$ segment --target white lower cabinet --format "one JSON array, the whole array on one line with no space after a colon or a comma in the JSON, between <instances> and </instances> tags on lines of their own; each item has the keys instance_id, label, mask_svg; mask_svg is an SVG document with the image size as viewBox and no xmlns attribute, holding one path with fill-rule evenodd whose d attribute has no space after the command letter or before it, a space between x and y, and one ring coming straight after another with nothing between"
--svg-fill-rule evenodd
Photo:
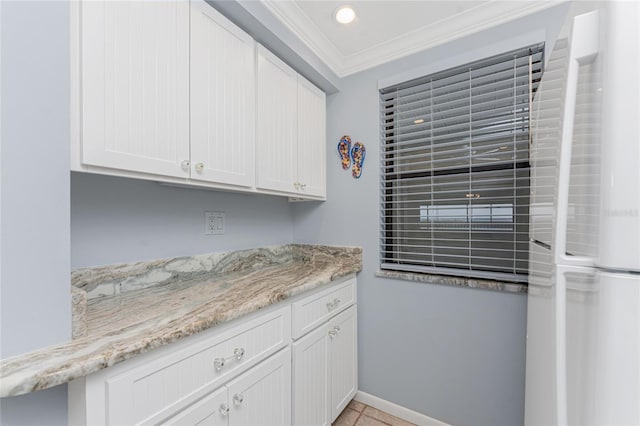
<instances>
[{"instance_id":1,"label":"white lower cabinet","mask_svg":"<svg viewBox=\"0 0 640 426\"><path fill-rule=\"evenodd\" d=\"M218 326L68 383L69 425L204 425L245 426L330 425L355 394L357 386L356 279L350 278L314 292L249 315L232 323ZM297 332L292 334L292 324L296 324Z\"/></svg>"},{"instance_id":2,"label":"white lower cabinet","mask_svg":"<svg viewBox=\"0 0 640 426\"><path fill-rule=\"evenodd\" d=\"M188 407L162 424L169 425L203 425L228 426L269 425L278 426L291 424L291 350L287 348L243 374L231 382Z\"/></svg>"},{"instance_id":3,"label":"white lower cabinet","mask_svg":"<svg viewBox=\"0 0 640 426\"><path fill-rule=\"evenodd\" d=\"M357 307L353 306L330 322L329 339L329 366L330 388L331 420L333 422L355 395L357 388Z\"/></svg>"},{"instance_id":4,"label":"white lower cabinet","mask_svg":"<svg viewBox=\"0 0 640 426\"><path fill-rule=\"evenodd\" d=\"M302 426L329 425L334 421L354 396L357 390L357 307L353 305L293 343L293 386L295 391L293 397L293 424Z\"/></svg>"},{"instance_id":5,"label":"white lower cabinet","mask_svg":"<svg viewBox=\"0 0 640 426\"><path fill-rule=\"evenodd\" d=\"M193 404L164 423L166 425L198 425L217 426L228 425L228 389L224 387L206 396L201 400Z\"/></svg>"}]
</instances>

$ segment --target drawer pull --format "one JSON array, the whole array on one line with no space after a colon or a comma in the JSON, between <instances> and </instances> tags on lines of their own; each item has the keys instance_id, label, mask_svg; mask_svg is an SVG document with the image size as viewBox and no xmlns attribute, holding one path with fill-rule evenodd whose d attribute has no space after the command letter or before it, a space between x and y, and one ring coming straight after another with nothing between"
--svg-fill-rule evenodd
<instances>
[{"instance_id":1,"label":"drawer pull","mask_svg":"<svg viewBox=\"0 0 640 426\"><path fill-rule=\"evenodd\" d=\"M225 417L229 415L229 410L230 412L229 406L225 403L224 403L220 405L219 411L221 416Z\"/></svg>"},{"instance_id":2,"label":"drawer pull","mask_svg":"<svg viewBox=\"0 0 640 426\"><path fill-rule=\"evenodd\" d=\"M244 397L242 394L238 393L236 393L233 398L234 403L237 405L243 404L242 403L244 399Z\"/></svg>"},{"instance_id":3,"label":"drawer pull","mask_svg":"<svg viewBox=\"0 0 640 426\"><path fill-rule=\"evenodd\" d=\"M217 371L219 371L224 367L225 363L234 360L240 360L244 357L245 352L244 348L235 348L232 356L225 358L220 357L214 359L214 366Z\"/></svg>"},{"instance_id":4,"label":"drawer pull","mask_svg":"<svg viewBox=\"0 0 640 426\"><path fill-rule=\"evenodd\" d=\"M336 298L331 302L327 302L327 309L330 311L338 307L341 302L342 301L338 298Z\"/></svg>"}]
</instances>

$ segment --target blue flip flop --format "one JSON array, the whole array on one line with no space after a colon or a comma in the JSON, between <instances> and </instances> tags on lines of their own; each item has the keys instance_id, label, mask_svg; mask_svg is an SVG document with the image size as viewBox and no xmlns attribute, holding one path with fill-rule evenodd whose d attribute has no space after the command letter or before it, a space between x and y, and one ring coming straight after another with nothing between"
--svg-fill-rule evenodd
<instances>
[{"instance_id":1,"label":"blue flip flop","mask_svg":"<svg viewBox=\"0 0 640 426\"><path fill-rule=\"evenodd\" d=\"M362 169L365 158L366 152L365 146L361 142L356 142L351 150L351 159L353 164L352 171L352 175L355 179L360 178L362 173Z\"/></svg>"}]
</instances>

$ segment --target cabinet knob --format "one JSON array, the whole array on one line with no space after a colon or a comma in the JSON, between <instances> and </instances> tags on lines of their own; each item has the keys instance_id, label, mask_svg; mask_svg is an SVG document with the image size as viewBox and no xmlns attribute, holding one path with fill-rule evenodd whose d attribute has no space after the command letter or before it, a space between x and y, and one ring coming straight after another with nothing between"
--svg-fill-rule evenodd
<instances>
[{"instance_id":1,"label":"cabinet knob","mask_svg":"<svg viewBox=\"0 0 640 426\"><path fill-rule=\"evenodd\" d=\"M307 185L303 183L300 183L299 185L300 189L304 190L305 189Z\"/></svg>"},{"instance_id":2,"label":"cabinet knob","mask_svg":"<svg viewBox=\"0 0 640 426\"><path fill-rule=\"evenodd\" d=\"M341 330L340 326L336 325L335 327L334 325L334 330L336 333L337 335Z\"/></svg>"},{"instance_id":3,"label":"cabinet knob","mask_svg":"<svg viewBox=\"0 0 640 426\"><path fill-rule=\"evenodd\" d=\"M184 160L183 162L182 160L181 166L184 171L188 171L190 167L190 163L191 164L189 160Z\"/></svg>"},{"instance_id":4,"label":"cabinet knob","mask_svg":"<svg viewBox=\"0 0 640 426\"><path fill-rule=\"evenodd\" d=\"M229 415L229 410L230 412L229 406L225 403L224 403L220 405L219 411L221 416L225 417Z\"/></svg>"},{"instance_id":5,"label":"cabinet knob","mask_svg":"<svg viewBox=\"0 0 640 426\"><path fill-rule=\"evenodd\" d=\"M204 168L204 164L200 162L195 164L195 170L198 172L202 172Z\"/></svg>"},{"instance_id":6,"label":"cabinet knob","mask_svg":"<svg viewBox=\"0 0 640 426\"><path fill-rule=\"evenodd\" d=\"M237 405L243 404L242 403L244 399L244 397L242 394L238 393L236 393L233 398L234 403Z\"/></svg>"},{"instance_id":7,"label":"cabinet knob","mask_svg":"<svg viewBox=\"0 0 640 426\"><path fill-rule=\"evenodd\" d=\"M235 348L234 351L234 356L236 360L240 360L244 356L245 352L244 348Z\"/></svg>"},{"instance_id":8,"label":"cabinet knob","mask_svg":"<svg viewBox=\"0 0 640 426\"><path fill-rule=\"evenodd\" d=\"M334 330L330 330L328 333L328 335L332 338L336 337L338 333Z\"/></svg>"},{"instance_id":9,"label":"cabinet knob","mask_svg":"<svg viewBox=\"0 0 640 426\"><path fill-rule=\"evenodd\" d=\"M217 371L219 371L224 367L225 363L225 359L223 358L215 358L214 361L214 366Z\"/></svg>"},{"instance_id":10,"label":"cabinet knob","mask_svg":"<svg viewBox=\"0 0 640 426\"><path fill-rule=\"evenodd\" d=\"M302 185L298 182L294 182L293 185L298 191L300 189L300 185Z\"/></svg>"}]
</instances>

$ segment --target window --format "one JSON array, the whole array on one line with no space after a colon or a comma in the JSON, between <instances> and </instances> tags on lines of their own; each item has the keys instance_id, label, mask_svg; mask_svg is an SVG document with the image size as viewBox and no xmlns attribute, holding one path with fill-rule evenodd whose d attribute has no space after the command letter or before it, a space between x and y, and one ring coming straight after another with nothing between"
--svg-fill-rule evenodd
<instances>
[{"instance_id":1,"label":"window","mask_svg":"<svg viewBox=\"0 0 640 426\"><path fill-rule=\"evenodd\" d=\"M525 281L528 270L529 193L529 117L531 102L542 73L543 44L538 44L380 90L382 131L381 148L381 268L385 269L487 278L518 282Z\"/></svg>"}]
</instances>

